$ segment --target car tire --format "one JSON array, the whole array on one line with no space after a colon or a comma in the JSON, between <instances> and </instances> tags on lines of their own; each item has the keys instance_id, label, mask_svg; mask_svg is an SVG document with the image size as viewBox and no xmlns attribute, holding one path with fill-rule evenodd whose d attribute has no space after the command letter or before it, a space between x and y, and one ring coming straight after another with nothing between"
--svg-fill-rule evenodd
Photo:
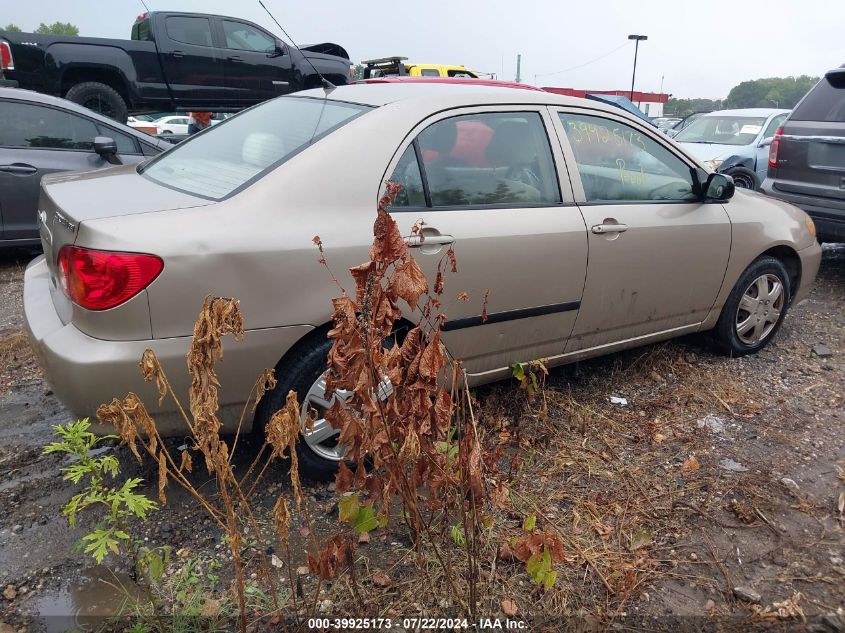
<instances>
[{"instance_id":1,"label":"car tire","mask_svg":"<svg viewBox=\"0 0 845 633\"><path fill-rule=\"evenodd\" d=\"M753 262L742 274L728 297L714 331L714 338L721 351L727 355L738 357L757 352L768 344L774 337L780 328L790 304L792 290L789 276L782 262L772 256L762 256ZM775 296L777 284L779 284L779 294Z\"/></svg>"},{"instance_id":2,"label":"car tire","mask_svg":"<svg viewBox=\"0 0 845 633\"><path fill-rule=\"evenodd\" d=\"M264 395L256 411L254 427L255 431L263 435L266 426L273 414L284 406L288 394L290 390L296 391L301 408L306 395L326 370L327 358L333 341L327 338L311 337L311 341L305 341L295 348L276 366L275 373L277 381L276 387ZM328 459L312 448L300 433L297 445L300 473L304 478L316 481L330 481L334 479L339 465L339 459Z\"/></svg>"},{"instance_id":3,"label":"car tire","mask_svg":"<svg viewBox=\"0 0 845 633\"><path fill-rule=\"evenodd\" d=\"M744 167L739 166L728 169L724 173L732 177L736 188L747 189L754 191L758 190L760 185L759 179L754 171Z\"/></svg>"},{"instance_id":4,"label":"car tire","mask_svg":"<svg viewBox=\"0 0 845 633\"><path fill-rule=\"evenodd\" d=\"M99 82L85 82L72 86L64 97L69 100L117 121L125 124L128 117L128 108L122 96L112 87Z\"/></svg>"}]
</instances>

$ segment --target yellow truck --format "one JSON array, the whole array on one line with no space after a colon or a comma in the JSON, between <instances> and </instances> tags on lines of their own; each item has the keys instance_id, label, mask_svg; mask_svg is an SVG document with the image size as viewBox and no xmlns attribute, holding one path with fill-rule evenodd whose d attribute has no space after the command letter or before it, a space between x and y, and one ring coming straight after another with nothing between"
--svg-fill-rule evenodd
<instances>
[{"instance_id":1,"label":"yellow truck","mask_svg":"<svg viewBox=\"0 0 845 633\"><path fill-rule=\"evenodd\" d=\"M478 78L479 74L461 65L451 65L407 63L407 57L394 56L363 61L364 69L363 79L393 76L442 77Z\"/></svg>"}]
</instances>

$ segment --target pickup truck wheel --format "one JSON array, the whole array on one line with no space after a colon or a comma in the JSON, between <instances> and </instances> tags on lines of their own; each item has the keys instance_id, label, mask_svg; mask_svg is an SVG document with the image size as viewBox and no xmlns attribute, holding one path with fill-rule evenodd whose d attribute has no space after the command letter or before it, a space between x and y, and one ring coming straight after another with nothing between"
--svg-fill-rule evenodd
<instances>
[{"instance_id":1,"label":"pickup truck wheel","mask_svg":"<svg viewBox=\"0 0 845 633\"><path fill-rule=\"evenodd\" d=\"M105 116L125 124L128 116L128 108L120 94L110 86L97 82L85 82L72 86L64 97L71 101Z\"/></svg>"}]
</instances>

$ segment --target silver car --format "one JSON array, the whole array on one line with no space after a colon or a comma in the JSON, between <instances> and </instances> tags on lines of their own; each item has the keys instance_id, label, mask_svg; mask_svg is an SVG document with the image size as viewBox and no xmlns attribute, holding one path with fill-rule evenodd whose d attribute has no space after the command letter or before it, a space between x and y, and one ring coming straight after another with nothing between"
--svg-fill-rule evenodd
<instances>
[{"instance_id":1,"label":"silver car","mask_svg":"<svg viewBox=\"0 0 845 633\"><path fill-rule=\"evenodd\" d=\"M472 385L502 379L513 362L544 358L552 366L709 329L727 354L755 353L773 338L790 305L806 296L819 266L820 252L808 215L793 206L752 193L734 192L730 177L706 172L692 155L650 125L610 105L536 91L479 84L453 85L399 81L307 91L265 102L201 133L143 165L45 179L40 205L44 254L26 270L24 297L28 328L54 389L75 415L90 416L99 404L133 389L150 404L164 433L185 433L169 401L156 411L157 391L139 377L138 362L145 348L154 349L178 392L187 390L185 359L194 320L206 295L239 297L247 329L243 342L229 344L221 365L221 417L232 430L252 384L263 367L276 367L279 386L265 397L252 423L258 432L291 388L318 414L327 408L324 386L331 298L338 292L319 262L312 238L319 234L335 272L358 264L367 257L377 201L387 179L404 185L392 211L404 234L422 219L424 239L409 242L430 280L445 250L454 243L460 273L449 278L444 303L444 340L451 353L464 361ZM300 444L303 464L314 476L331 476L341 455L334 429L321 418ZM403 305L407 322L419 322L420 314ZM487 320L482 319L482 296L488 291Z\"/></svg>"}]
</instances>

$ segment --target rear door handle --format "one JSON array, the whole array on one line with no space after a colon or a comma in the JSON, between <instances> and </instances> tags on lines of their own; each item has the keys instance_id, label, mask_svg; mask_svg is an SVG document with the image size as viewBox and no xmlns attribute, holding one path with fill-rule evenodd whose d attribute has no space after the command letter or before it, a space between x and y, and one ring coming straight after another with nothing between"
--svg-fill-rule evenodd
<instances>
[{"instance_id":1,"label":"rear door handle","mask_svg":"<svg viewBox=\"0 0 845 633\"><path fill-rule=\"evenodd\" d=\"M226 60L233 62L242 62L243 60L241 57L237 56L231 56L226 58L228 59Z\"/></svg>"},{"instance_id":2,"label":"rear door handle","mask_svg":"<svg viewBox=\"0 0 845 633\"><path fill-rule=\"evenodd\" d=\"M417 235L413 235L405 238L406 244L411 248L419 248L425 246L437 246L448 245L454 243L454 237L450 235L437 234L435 235L427 235L423 236Z\"/></svg>"},{"instance_id":3,"label":"rear door handle","mask_svg":"<svg viewBox=\"0 0 845 633\"><path fill-rule=\"evenodd\" d=\"M613 224L605 223L592 226L591 229L592 233L597 234L620 233L627 231L629 225L623 224Z\"/></svg>"},{"instance_id":4,"label":"rear door handle","mask_svg":"<svg viewBox=\"0 0 845 633\"><path fill-rule=\"evenodd\" d=\"M0 172L10 173L20 175L37 174L37 168L31 165L20 163L14 163L16 164L0 165Z\"/></svg>"},{"instance_id":5,"label":"rear door handle","mask_svg":"<svg viewBox=\"0 0 845 633\"><path fill-rule=\"evenodd\" d=\"M183 52L180 50L175 50L170 54L175 58L182 58L183 56Z\"/></svg>"}]
</instances>

